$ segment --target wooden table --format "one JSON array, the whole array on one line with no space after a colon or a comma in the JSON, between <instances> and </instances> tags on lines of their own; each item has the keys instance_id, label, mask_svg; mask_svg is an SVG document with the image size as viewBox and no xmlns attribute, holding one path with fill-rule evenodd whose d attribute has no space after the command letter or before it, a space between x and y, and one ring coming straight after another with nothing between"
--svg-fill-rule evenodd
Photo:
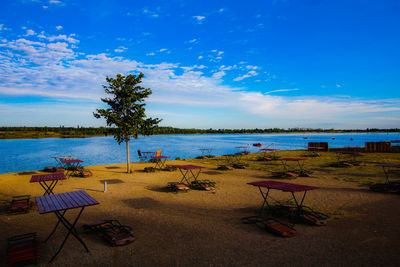
<instances>
[{"instance_id":1,"label":"wooden table","mask_svg":"<svg viewBox=\"0 0 400 267\"><path fill-rule=\"evenodd\" d=\"M388 163L383 163L375 165L378 166L382 167L385 174L386 180L385 184L389 184L389 174L391 169L394 168L400 168L400 164Z\"/></svg>"},{"instance_id":2,"label":"wooden table","mask_svg":"<svg viewBox=\"0 0 400 267\"><path fill-rule=\"evenodd\" d=\"M155 162L155 167L153 168L158 169L163 169L165 166L165 161L171 157L165 156L153 156L151 157Z\"/></svg>"},{"instance_id":3,"label":"wooden table","mask_svg":"<svg viewBox=\"0 0 400 267\"><path fill-rule=\"evenodd\" d=\"M81 167L81 163L83 163L83 161L78 159L61 159L61 161L65 166L66 171L67 169L67 176L70 177L70 176L78 173L78 168Z\"/></svg>"},{"instance_id":4,"label":"wooden table","mask_svg":"<svg viewBox=\"0 0 400 267\"><path fill-rule=\"evenodd\" d=\"M43 195L47 195L54 194L53 191L59 180L64 180L66 179L66 175L65 177L64 173L52 173L54 174L34 175L32 176L30 181L31 183L36 182L38 182L45 191ZM51 183L46 183L49 182Z\"/></svg>"},{"instance_id":5,"label":"wooden table","mask_svg":"<svg viewBox=\"0 0 400 267\"><path fill-rule=\"evenodd\" d=\"M246 184L257 186L263 198L263 203L261 207L258 212L260 216L265 206L272 208L268 201L269 193L271 189L279 190L285 192L289 192L292 194L292 198L295 202L298 214L302 213L301 212L304 201L307 191L312 190L319 189L319 187L303 185L276 181L259 181L255 182L251 182ZM304 192L301 201L298 201L295 194L297 192ZM263 192L262 188L266 188L266 192Z\"/></svg>"},{"instance_id":6,"label":"wooden table","mask_svg":"<svg viewBox=\"0 0 400 267\"><path fill-rule=\"evenodd\" d=\"M287 163L290 162L296 162L298 163L299 171L300 174L304 172L304 161L308 160L309 159L301 158L280 158L283 168L283 172L285 173L289 172L289 169Z\"/></svg>"},{"instance_id":7,"label":"wooden table","mask_svg":"<svg viewBox=\"0 0 400 267\"><path fill-rule=\"evenodd\" d=\"M62 243L55 254L52 257L48 263L52 262L55 258L61 251L67 240L70 234L71 234L80 242L87 252L90 252L86 245L80 237L75 227L75 226L85 207L100 204L84 191L80 190L81 191L76 191L57 194L49 195L45 195L40 197L36 197L36 201L38 209L39 214L53 213L57 216L58 220L54 228L44 242L47 242L49 239L55 232L60 223L64 225L68 231ZM68 210L77 208L81 208L78 214L72 223L66 219L65 215Z\"/></svg>"},{"instance_id":8,"label":"wooden table","mask_svg":"<svg viewBox=\"0 0 400 267\"><path fill-rule=\"evenodd\" d=\"M195 165L171 165L174 167L178 168L180 171L182 175L182 178L180 182L181 183L185 181L188 186L190 186L192 182L196 182L200 173L202 169L206 168L206 167Z\"/></svg>"},{"instance_id":9,"label":"wooden table","mask_svg":"<svg viewBox=\"0 0 400 267\"><path fill-rule=\"evenodd\" d=\"M56 167L61 167L66 168L66 167L62 162L62 160L72 160L77 159L76 157L64 156L54 156L56 157L51 157L55 159L57 163Z\"/></svg>"}]
</instances>

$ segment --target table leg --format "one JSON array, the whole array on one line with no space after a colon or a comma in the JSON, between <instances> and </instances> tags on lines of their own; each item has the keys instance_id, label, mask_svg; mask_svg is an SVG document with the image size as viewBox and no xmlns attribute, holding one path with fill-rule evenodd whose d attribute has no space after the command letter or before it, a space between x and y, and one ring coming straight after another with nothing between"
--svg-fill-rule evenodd
<instances>
[{"instance_id":1,"label":"table leg","mask_svg":"<svg viewBox=\"0 0 400 267\"><path fill-rule=\"evenodd\" d=\"M84 247L87 253L89 250L86 245L83 241L79 236L75 228L75 226L85 207L82 207L79 213L72 224L64 217L65 213L65 210L62 214L58 212L55 212L56 216L58 217L59 221L57 224L58 225L60 221L68 230L68 232L60 247L53 257L51 259L49 262L50 264L60 252L65 244L70 234L72 233L75 237Z\"/></svg>"},{"instance_id":2,"label":"table leg","mask_svg":"<svg viewBox=\"0 0 400 267\"><path fill-rule=\"evenodd\" d=\"M43 242L46 243L49 239L55 232L58 227L58 226L60 222L60 220L59 220L56 225L52 231L49 235ZM62 215L64 215L66 212L66 210L65 210Z\"/></svg>"},{"instance_id":3,"label":"table leg","mask_svg":"<svg viewBox=\"0 0 400 267\"><path fill-rule=\"evenodd\" d=\"M383 166L382 166L386 179L386 184L389 184L389 173L390 169L388 167L387 169Z\"/></svg>"},{"instance_id":4,"label":"table leg","mask_svg":"<svg viewBox=\"0 0 400 267\"><path fill-rule=\"evenodd\" d=\"M189 183L187 176L188 170L185 171L187 172L183 172L181 168L179 168L180 171L182 175L182 178L180 182L181 183L184 181L188 182L187 183L187 185L190 185L190 181Z\"/></svg>"},{"instance_id":5,"label":"table leg","mask_svg":"<svg viewBox=\"0 0 400 267\"><path fill-rule=\"evenodd\" d=\"M261 188L262 187L258 187L261 194L264 200L262 205L260 209L259 208L258 216L260 216L261 215L263 210L265 206L266 205L267 205L269 209L270 208L269 204L267 200L269 194L270 188L268 188L265 194L263 192Z\"/></svg>"}]
</instances>

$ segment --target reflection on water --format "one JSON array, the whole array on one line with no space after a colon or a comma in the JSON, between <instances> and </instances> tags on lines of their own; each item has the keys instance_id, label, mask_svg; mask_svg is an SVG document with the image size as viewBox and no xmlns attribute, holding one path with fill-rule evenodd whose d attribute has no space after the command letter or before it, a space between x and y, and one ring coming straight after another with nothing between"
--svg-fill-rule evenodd
<instances>
[{"instance_id":1,"label":"reflection on water","mask_svg":"<svg viewBox=\"0 0 400 267\"><path fill-rule=\"evenodd\" d=\"M260 149L251 145L255 143L262 143L264 148L274 146L278 149L285 150L302 149L306 148L308 142L329 142L329 147L364 146L367 141L387 141L400 139L399 133L318 133L306 134L231 134L227 135L217 134L187 135L159 135L147 137L141 137L137 140L132 140L130 144L131 161L135 163L138 159L136 150L149 151L162 150L162 154L173 158L192 158L201 155L200 148L213 148L212 154L216 156L237 152L236 146L249 146L250 152L256 152ZM120 145L111 137L92 137L88 138L56 138L0 140L0 173L29 171L42 169L46 166L56 165L52 156L74 156L84 161L84 165L92 165L115 164L126 162L125 144Z\"/></svg>"}]
</instances>

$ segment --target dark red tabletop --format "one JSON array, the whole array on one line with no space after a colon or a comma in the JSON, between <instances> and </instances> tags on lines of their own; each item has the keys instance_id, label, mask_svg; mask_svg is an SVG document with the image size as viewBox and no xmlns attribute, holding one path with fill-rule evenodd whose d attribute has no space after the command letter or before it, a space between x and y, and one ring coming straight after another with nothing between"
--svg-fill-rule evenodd
<instances>
[{"instance_id":1,"label":"dark red tabletop","mask_svg":"<svg viewBox=\"0 0 400 267\"><path fill-rule=\"evenodd\" d=\"M47 195L39 197L36 197L36 201L39 213L41 214L71 209L100 204L84 191L80 190L81 191L76 191L56 194L52 195Z\"/></svg>"},{"instance_id":2,"label":"dark red tabletop","mask_svg":"<svg viewBox=\"0 0 400 267\"><path fill-rule=\"evenodd\" d=\"M355 151L336 151L336 153L343 154L354 154L352 155L357 154L361 154L361 152Z\"/></svg>"},{"instance_id":3,"label":"dark red tabletop","mask_svg":"<svg viewBox=\"0 0 400 267\"><path fill-rule=\"evenodd\" d=\"M171 157L165 156L153 156L150 158L157 159L166 159Z\"/></svg>"},{"instance_id":4,"label":"dark red tabletop","mask_svg":"<svg viewBox=\"0 0 400 267\"><path fill-rule=\"evenodd\" d=\"M287 161L302 161L307 160L309 159L303 158L280 158L280 160Z\"/></svg>"},{"instance_id":5,"label":"dark red tabletop","mask_svg":"<svg viewBox=\"0 0 400 267\"><path fill-rule=\"evenodd\" d=\"M378 166L391 168L390 167L396 168L400 168L400 164L388 163L383 163L375 165Z\"/></svg>"},{"instance_id":6,"label":"dark red tabletop","mask_svg":"<svg viewBox=\"0 0 400 267\"><path fill-rule=\"evenodd\" d=\"M171 165L177 168L184 169L184 170L188 170L199 169L206 168L206 167L194 165Z\"/></svg>"},{"instance_id":7,"label":"dark red tabletop","mask_svg":"<svg viewBox=\"0 0 400 267\"><path fill-rule=\"evenodd\" d=\"M76 163L82 163L83 161L78 159L74 159L66 160L61 159L61 162L65 164Z\"/></svg>"},{"instance_id":8,"label":"dark red tabletop","mask_svg":"<svg viewBox=\"0 0 400 267\"><path fill-rule=\"evenodd\" d=\"M58 180L62 180L66 179L66 175L65 177L64 173L53 173L53 174L35 175L32 176L30 181L31 183L34 182L49 181Z\"/></svg>"},{"instance_id":9,"label":"dark red tabletop","mask_svg":"<svg viewBox=\"0 0 400 267\"><path fill-rule=\"evenodd\" d=\"M260 181L256 182L253 182L247 183L254 186L270 188L271 189L276 189L288 192L298 192L319 189L319 187L311 186L296 184L282 182L276 181Z\"/></svg>"}]
</instances>

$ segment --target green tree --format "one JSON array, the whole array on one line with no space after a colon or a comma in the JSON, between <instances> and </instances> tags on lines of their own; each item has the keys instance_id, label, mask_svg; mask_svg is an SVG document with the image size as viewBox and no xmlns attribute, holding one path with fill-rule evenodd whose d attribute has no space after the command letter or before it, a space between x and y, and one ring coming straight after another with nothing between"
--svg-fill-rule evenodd
<instances>
[{"instance_id":1,"label":"green tree","mask_svg":"<svg viewBox=\"0 0 400 267\"><path fill-rule=\"evenodd\" d=\"M115 127L113 134L118 144L125 142L126 144L127 158L127 172L130 173L129 141L133 138L137 139L139 134L144 135L152 135L154 130L161 120L157 118L147 118L145 111L145 105L144 100L153 92L148 88L144 88L140 86L141 80L144 76L142 72L138 76L130 74L126 76L119 74L114 78L106 77L107 85L103 85L106 93L113 97L100 99L110 107L106 109L98 109L93 113L94 117L99 118L104 117L106 120L107 126Z\"/></svg>"}]
</instances>

